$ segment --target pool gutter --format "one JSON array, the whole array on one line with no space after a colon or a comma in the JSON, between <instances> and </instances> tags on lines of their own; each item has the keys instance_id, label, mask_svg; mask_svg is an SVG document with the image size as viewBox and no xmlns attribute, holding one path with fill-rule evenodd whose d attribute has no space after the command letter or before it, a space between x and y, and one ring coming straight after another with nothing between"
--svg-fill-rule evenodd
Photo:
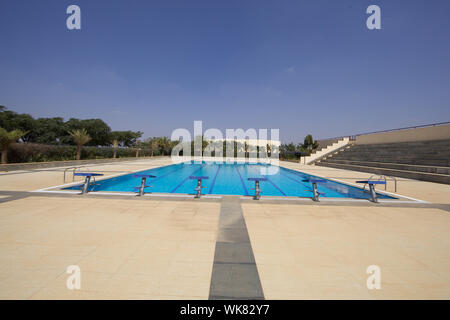
<instances>
[{"instance_id":1,"label":"pool gutter","mask_svg":"<svg viewBox=\"0 0 450 320\"><path fill-rule=\"evenodd\" d=\"M402 195L381 190L376 190L377 193L395 197L399 199L379 199L379 203L415 203L430 204L430 202ZM48 193L71 194L82 194L78 191L64 190L61 189L80 184L82 184L82 181L77 181L69 183L40 189L30 192L39 193ZM261 196L260 200L267 201L312 201L312 199L308 197L293 197L285 196L281 197L271 196ZM346 185L355 187L362 190L360 186L356 184L344 181L338 179L325 177L320 175L307 173L280 165L283 168L301 173ZM147 193L143 196L158 197L187 198L192 198L195 196L191 194L152 193ZM367 199L341 198L326 198L324 197L319 199L322 202L371 202ZM112 196L132 196L136 198L137 194L133 192L115 192L91 191L86 194L94 194ZM96 181L100 181L140 172L160 167L164 167L164 165L154 167L153 166L149 169L140 169L135 171L117 174L103 177ZM211 199L220 199L224 196L236 196L243 200L253 200L252 196L226 195L221 195L203 195L202 198Z\"/></svg>"}]
</instances>

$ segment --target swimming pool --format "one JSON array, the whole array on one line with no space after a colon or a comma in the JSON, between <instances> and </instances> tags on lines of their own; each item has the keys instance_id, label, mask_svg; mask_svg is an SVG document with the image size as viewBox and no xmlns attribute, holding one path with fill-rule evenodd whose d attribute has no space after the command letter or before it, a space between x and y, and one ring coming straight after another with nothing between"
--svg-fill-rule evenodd
<instances>
[{"instance_id":1,"label":"swimming pool","mask_svg":"<svg viewBox=\"0 0 450 320\"><path fill-rule=\"evenodd\" d=\"M275 167L267 164L200 162L186 162L142 171L138 174L147 174L157 176L147 181L147 185L153 185L152 189L147 187L146 192L159 193L194 194L197 181L189 176L205 176L209 178L202 181L203 190L201 194L222 195L240 195L247 196L254 195L254 183L247 178L264 177L268 179L261 182L262 196L301 197L312 197L311 183L301 181L310 178L318 178L311 175L281 167L275 175L261 175L262 169L274 169ZM322 197L331 198L341 198L370 199L370 194L362 189L330 180L325 180L317 185ZM141 179L134 177L132 173L99 181L89 190L94 191L136 192L135 187L140 185ZM81 183L64 189L80 190ZM395 198L382 194L378 194L380 199L395 199Z\"/></svg>"}]
</instances>

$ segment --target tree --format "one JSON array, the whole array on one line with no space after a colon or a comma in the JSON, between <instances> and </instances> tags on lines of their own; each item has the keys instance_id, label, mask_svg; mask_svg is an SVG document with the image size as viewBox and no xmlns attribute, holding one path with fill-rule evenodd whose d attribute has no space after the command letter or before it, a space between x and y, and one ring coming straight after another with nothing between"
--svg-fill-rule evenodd
<instances>
[{"instance_id":1,"label":"tree","mask_svg":"<svg viewBox=\"0 0 450 320\"><path fill-rule=\"evenodd\" d=\"M294 152L296 151L296 147L295 147L294 143L290 142L292 143L287 144L286 146L286 150L289 152Z\"/></svg>"},{"instance_id":2,"label":"tree","mask_svg":"<svg viewBox=\"0 0 450 320\"><path fill-rule=\"evenodd\" d=\"M318 142L313 139L312 135L309 134L305 137L303 146L308 152L310 154L316 149L318 148L319 144Z\"/></svg>"},{"instance_id":3,"label":"tree","mask_svg":"<svg viewBox=\"0 0 450 320\"><path fill-rule=\"evenodd\" d=\"M180 141L174 140L176 141L172 141L167 137L151 137L153 138L148 138L143 142L141 144L143 147L152 149L151 150L151 156L158 155L167 155L171 154L172 150ZM193 140L187 143L193 144Z\"/></svg>"},{"instance_id":4,"label":"tree","mask_svg":"<svg viewBox=\"0 0 450 320\"><path fill-rule=\"evenodd\" d=\"M115 160L117 153L118 140L116 139L114 139L112 144L113 144L113 157Z\"/></svg>"},{"instance_id":5,"label":"tree","mask_svg":"<svg viewBox=\"0 0 450 320\"><path fill-rule=\"evenodd\" d=\"M155 151L158 150L158 141L156 137L151 137L153 138L148 138L142 142L142 145L146 148L152 149L151 150L151 156L153 156L155 155Z\"/></svg>"},{"instance_id":6,"label":"tree","mask_svg":"<svg viewBox=\"0 0 450 320\"><path fill-rule=\"evenodd\" d=\"M72 118L64 124L64 128L66 132L84 129L91 138L89 141L88 145L95 146L99 145L104 146L110 145L111 141L111 129L103 120L99 119L93 119L81 120L74 118ZM74 139L69 135L67 135L61 139L63 143L72 144Z\"/></svg>"},{"instance_id":7,"label":"tree","mask_svg":"<svg viewBox=\"0 0 450 320\"><path fill-rule=\"evenodd\" d=\"M64 127L64 122L63 118L59 117L53 118L39 118L35 121L36 125L32 133L32 142L47 144L60 144L63 137L67 135L67 132Z\"/></svg>"},{"instance_id":8,"label":"tree","mask_svg":"<svg viewBox=\"0 0 450 320\"><path fill-rule=\"evenodd\" d=\"M280 158L289 159L296 158L298 154L298 149L296 145L292 142L288 144L281 144L281 146L279 148L279 155L282 157ZM273 145L271 148L271 152L275 149Z\"/></svg>"},{"instance_id":9,"label":"tree","mask_svg":"<svg viewBox=\"0 0 450 320\"><path fill-rule=\"evenodd\" d=\"M122 147L131 147L136 144L137 139L141 137L143 133L139 131L135 132L131 131L114 131L110 133L110 140L115 141L113 140L117 140L119 145Z\"/></svg>"},{"instance_id":10,"label":"tree","mask_svg":"<svg viewBox=\"0 0 450 320\"><path fill-rule=\"evenodd\" d=\"M73 139L77 146L76 160L80 160L81 156L81 154L82 146L91 140L91 138L88 133L86 129L79 129L72 131L68 131L68 132Z\"/></svg>"},{"instance_id":11,"label":"tree","mask_svg":"<svg viewBox=\"0 0 450 320\"><path fill-rule=\"evenodd\" d=\"M13 111L8 110L4 107L0 109L0 127L1 127L8 131L19 130L26 132L22 138L23 142L32 142L33 134L36 125L35 121L36 121L33 117L27 114L19 114Z\"/></svg>"},{"instance_id":12,"label":"tree","mask_svg":"<svg viewBox=\"0 0 450 320\"><path fill-rule=\"evenodd\" d=\"M195 155L195 151L200 151L200 155L203 156L203 153L206 148L210 143L203 135L198 135L194 137L195 138L191 141L191 145L192 155ZM164 137L165 141L167 145L166 149L169 154L174 146L174 144L168 138ZM199 150L195 150L195 145L201 145L201 151Z\"/></svg>"},{"instance_id":13,"label":"tree","mask_svg":"<svg viewBox=\"0 0 450 320\"><path fill-rule=\"evenodd\" d=\"M139 152L141 149L141 142L142 141L138 140L136 142L136 158L139 157Z\"/></svg>"},{"instance_id":14,"label":"tree","mask_svg":"<svg viewBox=\"0 0 450 320\"><path fill-rule=\"evenodd\" d=\"M160 153L161 154L164 156L166 153L169 154L171 150L170 149L171 143L170 145L170 140L166 137L159 137L158 140L158 145Z\"/></svg>"},{"instance_id":15,"label":"tree","mask_svg":"<svg viewBox=\"0 0 450 320\"><path fill-rule=\"evenodd\" d=\"M153 158L154 154L154 150L157 150L158 148L158 139L156 138L152 138L150 141L151 148L152 152L151 155Z\"/></svg>"},{"instance_id":16,"label":"tree","mask_svg":"<svg viewBox=\"0 0 450 320\"><path fill-rule=\"evenodd\" d=\"M16 142L28 132L26 132L20 130L16 130L8 131L3 128L0 127L0 143L2 152L1 161L2 165L7 163L7 156L10 145Z\"/></svg>"}]
</instances>

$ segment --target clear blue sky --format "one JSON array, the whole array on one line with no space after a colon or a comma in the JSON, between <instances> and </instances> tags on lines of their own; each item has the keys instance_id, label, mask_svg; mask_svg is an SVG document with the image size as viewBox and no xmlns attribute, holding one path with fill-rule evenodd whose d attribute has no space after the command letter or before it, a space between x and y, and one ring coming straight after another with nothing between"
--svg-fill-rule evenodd
<instances>
[{"instance_id":1,"label":"clear blue sky","mask_svg":"<svg viewBox=\"0 0 450 320\"><path fill-rule=\"evenodd\" d=\"M148 136L170 135L173 129L183 127L192 130L193 120L203 120L205 128L280 128L282 141L300 141L308 132L319 138L450 120L450 1L402 0L377 1L351 0L236 1L232 0L148 0L137 1L63 0L45 1L0 0L0 104L18 112L25 112L37 117L54 117L102 118L115 130L142 130ZM366 28L366 7L376 3L382 8L382 30L371 31ZM69 31L66 27L66 9L71 3L81 6L82 31Z\"/></svg>"}]
</instances>

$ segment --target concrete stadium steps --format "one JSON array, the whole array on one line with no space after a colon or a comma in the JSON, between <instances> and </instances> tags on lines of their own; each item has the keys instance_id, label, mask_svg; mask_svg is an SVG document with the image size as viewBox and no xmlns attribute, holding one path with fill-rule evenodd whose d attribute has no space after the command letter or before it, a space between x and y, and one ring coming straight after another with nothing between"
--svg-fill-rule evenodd
<instances>
[{"instance_id":1,"label":"concrete stadium steps","mask_svg":"<svg viewBox=\"0 0 450 320\"><path fill-rule=\"evenodd\" d=\"M350 142L350 141L349 137L344 137L340 139L339 139L321 150L311 154L310 156L306 156L303 160L303 163L307 164L311 164L328 155L334 153L339 150L347 146Z\"/></svg>"},{"instance_id":2,"label":"concrete stadium steps","mask_svg":"<svg viewBox=\"0 0 450 320\"><path fill-rule=\"evenodd\" d=\"M408 159L405 155L399 164L422 166L448 167L449 168L450 164L448 159ZM343 158L339 154L337 155L328 156L327 159L339 160L357 161L370 162L393 163L399 163L397 157L375 157L351 156Z\"/></svg>"},{"instance_id":3,"label":"concrete stadium steps","mask_svg":"<svg viewBox=\"0 0 450 320\"><path fill-rule=\"evenodd\" d=\"M330 155L317 161L316 165L380 174L434 182L450 184L450 140L440 140L436 141L429 141L364 145L352 145L352 147L344 149L339 152Z\"/></svg>"},{"instance_id":4,"label":"concrete stadium steps","mask_svg":"<svg viewBox=\"0 0 450 320\"><path fill-rule=\"evenodd\" d=\"M408 171L414 171L427 173L450 175L450 167L430 166L423 165L405 164L382 162L365 161L343 160L338 160L331 158L326 163L343 164L354 165L371 167L375 167L389 169Z\"/></svg>"},{"instance_id":5,"label":"concrete stadium steps","mask_svg":"<svg viewBox=\"0 0 450 320\"><path fill-rule=\"evenodd\" d=\"M362 172L366 172L376 174L412 179L446 184L450 184L450 175L436 174L430 173L426 173L414 171L409 171L389 169L376 167L372 167L353 165L330 163L326 162L322 162L315 165L335 168L340 169L344 169Z\"/></svg>"},{"instance_id":6,"label":"concrete stadium steps","mask_svg":"<svg viewBox=\"0 0 450 320\"><path fill-rule=\"evenodd\" d=\"M318 142L319 144L318 148L312 153L316 153L328 147L329 146L334 144L338 142L339 140L339 138L336 138L334 139L319 140Z\"/></svg>"}]
</instances>

